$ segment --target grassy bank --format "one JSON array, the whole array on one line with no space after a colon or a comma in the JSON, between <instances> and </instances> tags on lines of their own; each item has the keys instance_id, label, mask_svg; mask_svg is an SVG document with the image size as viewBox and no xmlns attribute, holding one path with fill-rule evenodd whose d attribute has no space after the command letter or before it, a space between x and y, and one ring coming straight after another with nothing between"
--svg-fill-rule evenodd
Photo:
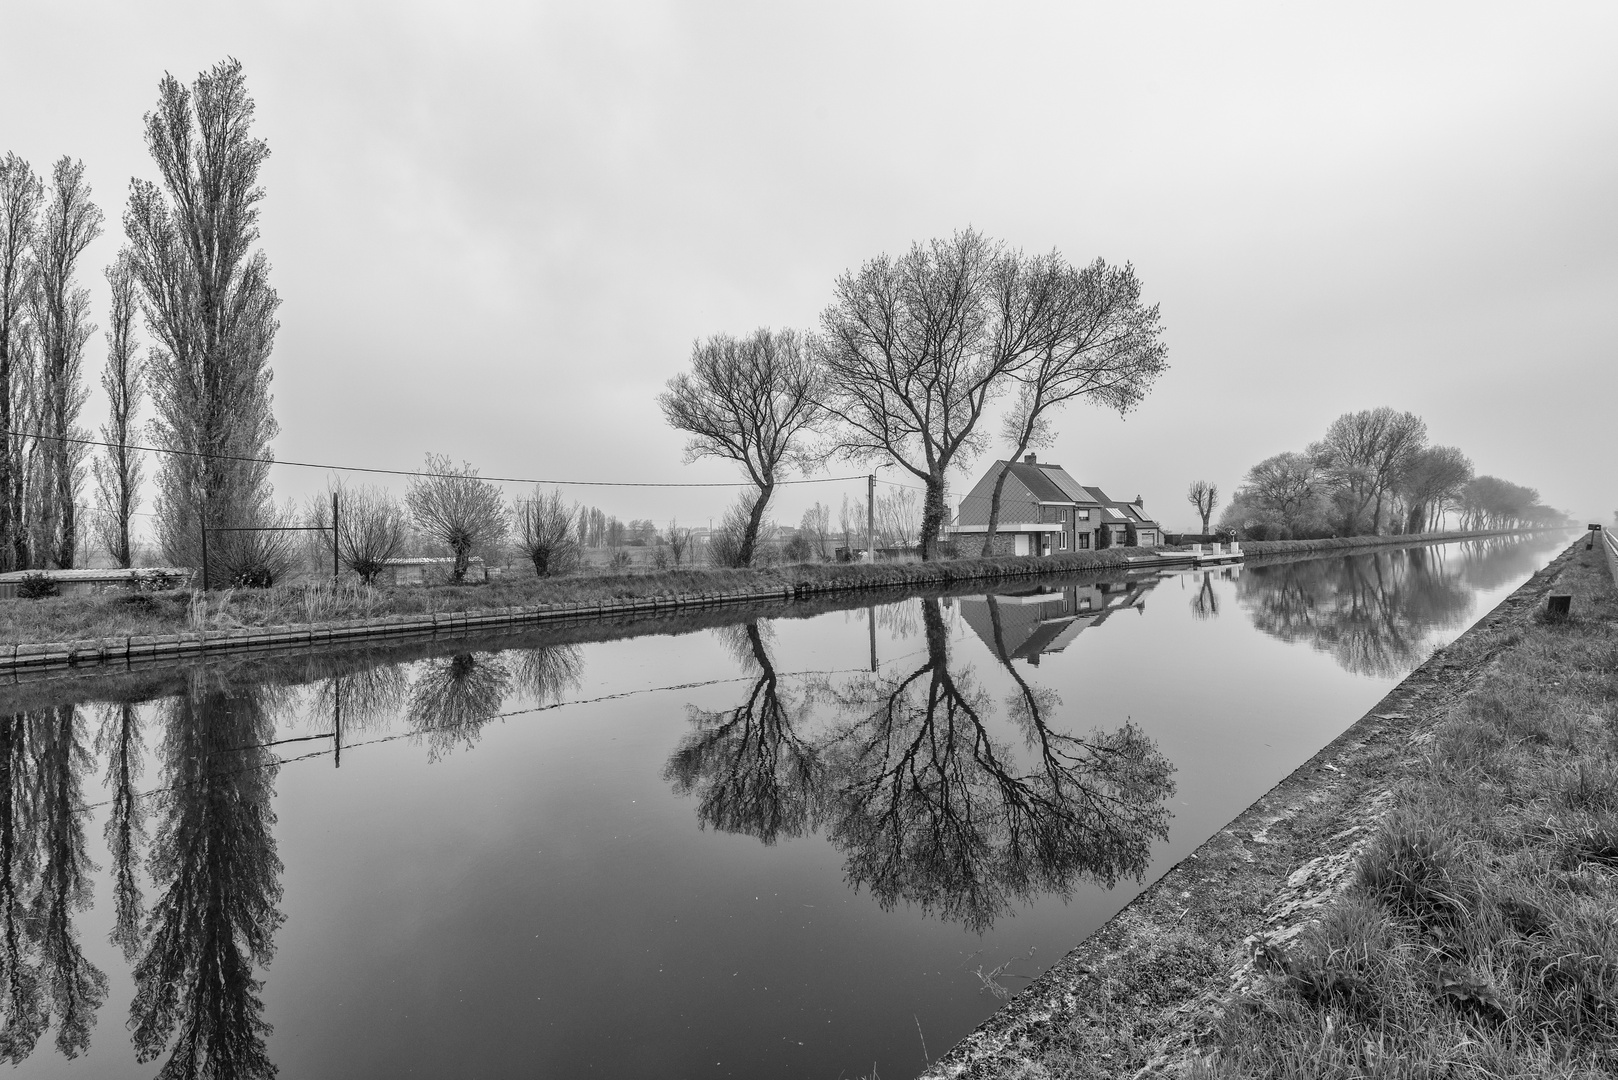
<instances>
[{"instance_id":1,"label":"grassy bank","mask_svg":"<svg viewBox=\"0 0 1618 1080\"><path fill-rule=\"evenodd\" d=\"M947 586L961 581L1121 567L1144 551L1125 548L1067 553L1039 559L1013 557L868 564L814 563L755 569L686 568L646 572L580 574L550 579L499 577L482 584L366 588L355 584L278 586L267 589L214 590L206 594L188 590L0 601L0 643L64 642L108 638L359 621L568 604L587 604L746 592L807 593L848 589Z\"/></svg>"},{"instance_id":2,"label":"grassy bank","mask_svg":"<svg viewBox=\"0 0 1618 1080\"><path fill-rule=\"evenodd\" d=\"M1041 557L1009 557L867 564L816 563L743 570L692 568L646 572L590 573L558 578L498 577L484 584L371 589L354 585L278 586L268 589L123 593L0 602L0 643L30 644L312 625L555 605L672 598L717 593L790 591L797 593L904 586L944 588L959 582L1041 574L1058 574L1120 567L1147 554L1140 548L1115 548L1098 551L1076 551ZM1405 544L1483 534L1433 534L1421 537L1372 537L1317 541L1275 541L1245 546L1253 555L1277 551L1329 551L1387 543Z\"/></svg>"},{"instance_id":3,"label":"grassy bank","mask_svg":"<svg viewBox=\"0 0 1618 1080\"><path fill-rule=\"evenodd\" d=\"M1581 540L1392 690L1362 718L1167 873L927 1071L932 1078L1247 1077L1609 1076L1618 1072L1618 677L1618 600L1600 550L1585 552ZM1545 596L1552 591L1572 593L1574 617L1564 624L1544 622Z\"/></svg>"},{"instance_id":4,"label":"grassy bank","mask_svg":"<svg viewBox=\"0 0 1618 1080\"><path fill-rule=\"evenodd\" d=\"M1590 1077L1618 1075L1618 598L1602 551L1585 552L1581 542L1553 586L1572 595L1573 617L1563 624L1532 618L1429 735L1419 765L1397 786L1391 809L1360 856L1348 886L1293 943L1263 955L1262 976L1227 1009L1202 1046L1193 1074L1206 1077L1291 1076L1330 1077L1468 1075L1511 1077Z\"/></svg>"}]
</instances>

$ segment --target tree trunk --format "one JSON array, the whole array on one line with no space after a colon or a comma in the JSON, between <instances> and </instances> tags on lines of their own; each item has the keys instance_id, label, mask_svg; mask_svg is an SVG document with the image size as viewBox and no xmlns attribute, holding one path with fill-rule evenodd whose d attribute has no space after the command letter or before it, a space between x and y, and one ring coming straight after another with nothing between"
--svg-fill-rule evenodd
<instances>
[{"instance_id":1,"label":"tree trunk","mask_svg":"<svg viewBox=\"0 0 1618 1080\"><path fill-rule=\"evenodd\" d=\"M469 566L470 554L470 547L456 546L453 550L454 560L452 570L452 582L461 583Z\"/></svg>"},{"instance_id":2,"label":"tree trunk","mask_svg":"<svg viewBox=\"0 0 1618 1080\"><path fill-rule=\"evenodd\" d=\"M531 557L535 568L537 576L542 578L547 576L548 568L549 554L548 550L542 549L534 549L531 553Z\"/></svg>"},{"instance_id":3,"label":"tree trunk","mask_svg":"<svg viewBox=\"0 0 1618 1080\"><path fill-rule=\"evenodd\" d=\"M920 539L921 559L929 562L936 557L939 536L946 513L944 503L944 479L941 470L928 477L924 505Z\"/></svg>"},{"instance_id":4,"label":"tree trunk","mask_svg":"<svg viewBox=\"0 0 1618 1080\"><path fill-rule=\"evenodd\" d=\"M981 555L987 557L993 554L992 547L998 526L1002 493L1012 463L1019 458L1014 455L997 477L991 497L991 505Z\"/></svg>"},{"instance_id":5,"label":"tree trunk","mask_svg":"<svg viewBox=\"0 0 1618 1080\"><path fill-rule=\"evenodd\" d=\"M751 565L764 511L773 492L773 481L760 487L759 493L750 513L748 522L738 554L738 562L740 566L747 567Z\"/></svg>"}]
</instances>

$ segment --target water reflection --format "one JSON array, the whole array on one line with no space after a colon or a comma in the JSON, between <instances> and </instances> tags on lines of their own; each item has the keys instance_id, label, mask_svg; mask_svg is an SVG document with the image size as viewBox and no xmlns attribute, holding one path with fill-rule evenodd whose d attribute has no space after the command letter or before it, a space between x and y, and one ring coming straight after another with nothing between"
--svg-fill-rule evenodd
<instances>
[{"instance_id":1,"label":"water reflection","mask_svg":"<svg viewBox=\"0 0 1618 1080\"><path fill-rule=\"evenodd\" d=\"M704 827L752 836L769 845L781 837L794 838L816 827L824 776L821 747L798 734L813 691L795 695L782 686L766 644L766 629L753 622L725 631L744 669L756 675L744 699L734 708L718 711L687 707L691 729L670 758L664 774L678 794L696 796L698 818Z\"/></svg>"},{"instance_id":2,"label":"water reflection","mask_svg":"<svg viewBox=\"0 0 1618 1080\"><path fill-rule=\"evenodd\" d=\"M0 1031L0 1058L16 1063L30 1055L43 1032L55 1021L57 1050L71 1058L85 1050L97 1012L107 993L107 977L85 958L73 918L90 902L86 876L94 868L87 854L79 806L81 781L89 762L84 721L77 706L66 705L17 714L0 721L0 961L4 1016Z\"/></svg>"},{"instance_id":3,"label":"water reflection","mask_svg":"<svg viewBox=\"0 0 1618 1080\"><path fill-rule=\"evenodd\" d=\"M66 1058L84 1053L110 989L105 966L121 952L134 977L127 1027L137 1055L165 1077L274 1075L262 983L282 921L282 873L273 812L283 742L329 739L334 764L347 744L395 739L419 762L475 748L490 721L577 701L584 674L584 649L535 635L520 648L462 647L451 655L311 653L276 667L219 665L164 670L161 693L128 691L129 701L13 706L0 719L0 1059L18 1064L52 1044ZM1075 641L1114 617L1160 641L1136 616L1167 577L1035 585L983 596L914 598L869 609L855 652L884 628L900 655L869 671L802 672L791 622L758 620L712 630L733 658L701 705L687 705L683 729L655 745L637 783L664 781L705 829L754 838L763 845L820 834L834 848L847 884L890 910L906 907L981 934L1031 900L1141 876L1167 831L1176 770L1154 742L1132 724L1104 728L1085 710L1092 699ZM1481 543L1341 558L1281 561L1182 577L1190 606L1163 605L1165 626L1193 646L1217 630L1247 628L1230 617L1232 597L1263 633L1325 650L1351 672L1395 676L1421 659L1432 629L1458 626L1472 612L1474 591L1532 571L1543 551L1526 545ZM92 899L91 808L103 805L108 949L95 929L87 948L80 929ZM603 698L671 690L628 686L611 670ZM847 640L818 643L847 665Z\"/></svg>"},{"instance_id":4,"label":"water reflection","mask_svg":"<svg viewBox=\"0 0 1618 1080\"><path fill-rule=\"evenodd\" d=\"M1473 592L1442 550L1419 549L1251 567L1238 578L1237 596L1259 630L1288 642L1302 641L1332 656L1340 666L1353 673L1383 677L1407 671L1425 659L1429 631L1456 626L1472 612Z\"/></svg>"},{"instance_id":5,"label":"water reflection","mask_svg":"<svg viewBox=\"0 0 1618 1080\"><path fill-rule=\"evenodd\" d=\"M904 902L982 933L1014 906L1042 893L1068 896L1080 876L1108 884L1144 871L1153 841L1166 837L1172 766L1132 725L1080 738L1054 726L1060 698L1026 685L1006 703L1030 753L1019 756L993 730L994 703L967 665L951 662L950 637L938 598L911 602L926 642L925 659L915 667L864 675L822 690L837 717L812 737L804 733L806 705L817 692L813 682L799 699L782 690L759 626L745 627L749 663L758 674L739 706L719 712L691 709L692 731L670 759L666 774L680 794L695 794L702 824L771 841L822 826L844 859L849 884L868 889L886 910Z\"/></svg>"},{"instance_id":6,"label":"water reflection","mask_svg":"<svg viewBox=\"0 0 1618 1080\"><path fill-rule=\"evenodd\" d=\"M162 786L151 809L156 826L148 861L154 896L133 967L135 990L129 1024L138 1059L146 1063L168 1054L158 1077L267 1077L276 1072L266 1053L265 1037L270 1033L255 969L270 962L280 912L282 863L277 854L272 803L278 761L268 744L274 735L273 692L267 687L232 685L198 674L189 692L162 705Z\"/></svg>"}]
</instances>

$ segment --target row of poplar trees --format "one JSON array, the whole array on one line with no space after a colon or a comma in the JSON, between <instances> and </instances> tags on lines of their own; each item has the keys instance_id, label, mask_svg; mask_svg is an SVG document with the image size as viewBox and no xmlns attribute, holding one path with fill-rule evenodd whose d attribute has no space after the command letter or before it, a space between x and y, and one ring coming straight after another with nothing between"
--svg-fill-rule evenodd
<instances>
[{"instance_id":1,"label":"row of poplar trees","mask_svg":"<svg viewBox=\"0 0 1618 1080\"><path fill-rule=\"evenodd\" d=\"M105 272L110 294L102 383L110 411L98 434L82 428L85 352L96 331L79 263L85 251L103 232L104 214L93 202L83 163L65 156L43 177L14 152L0 159L0 570L73 567L86 561L90 536L121 566L132 565L131 518L139 512L143 436L159 449L154 510L160 555L170 565L197 565L201 540L198 522L222 528L267 524L274 514L268 477L269 444L276 432L269 389L278 300L258 240L259 172L270 151L250 131L254 108L238 61L228 59L199 76L189 89L170 75L161 79L157 107L144 116L145 136L159 180L132 179L122 223L126 242ZM84 487L93 473L95 505L84 505Z\"/></svg>"}]
</instances>

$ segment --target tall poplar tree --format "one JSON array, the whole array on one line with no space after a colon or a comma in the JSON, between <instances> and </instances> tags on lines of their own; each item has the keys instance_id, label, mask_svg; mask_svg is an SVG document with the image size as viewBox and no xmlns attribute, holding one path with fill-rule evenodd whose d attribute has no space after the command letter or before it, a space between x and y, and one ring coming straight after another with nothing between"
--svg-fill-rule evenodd
<instances>
[{"instance_id":1,"label":"tall poplar tree","mask_svg":"<svg viewBox=\"0 0 1618 1080\"><path fill-rule=\"evenodd\" d=\"M26 362L24 350L25 313L30 290L32 249L44 187L29 164L13 152L0 159L0 570L23 569L27 550L22 508L22 439L10 433L18 430L21 368Z\"/></svg>"},{"instance_id":2,"label":"tall poplar tree","mask_svg":"<svg viewBox=\"0 0 1618 1080\"><path fill-rule=\"evenodd\" d=\"M134 445L135 417L144 393L144 368L138 354L134 330L137 301L136 285L127 254L122 252L116 262L106 270L110 294L107 362L100 380L109 405L108 421L101 430L104 448L94 464L100 515L96 522L97 534L108 553L120 567L132 566L131 520L139 501L139 487L144 473Z\"/></svg>"},{"instance_id":3,"label":"tall poplar tree","mask_svg":"<svg viewBox=\"0 0 1618 1080\"><path fill-rule=\"evenodd\" d=\"M269 478L270 441L278 431L272 412L270 354L278 324L273 316L280 300L270 284L268 260L258 248L259 172L270 151L265 142L249 133L254 111L239 62L228 58L199 76L190 90L168 74L161 80L158 107L145 117L147 144L161 175L161 184L134 179L124 222L153 345L148 376L155 416L151 431L165 453L157 471L158 538L167 561L194 566L200 563L198 522L220 528L267 524L273 515Z\"/></svg>"},{"instance_id":4,"label":"tall poplar tree","mask_svg":"<svg viewBox=\"0 0 1618 1080\"><path fill-rule=\"evenodd\" d=\"M70 440L84 437L76 422L88 395L82 381L83 348L95 329L89 317L89 291L76 283L77 261L91 242L101 234L103 215L91 200L83 163L64 156L56 162L41 216L35 246L35 278L32 303L39 351L35 504L38 508L36 562L47 561L62 569L74 567L78 554L78 505L84 474L85 445Z\"/></svg>"}]
</instances>

